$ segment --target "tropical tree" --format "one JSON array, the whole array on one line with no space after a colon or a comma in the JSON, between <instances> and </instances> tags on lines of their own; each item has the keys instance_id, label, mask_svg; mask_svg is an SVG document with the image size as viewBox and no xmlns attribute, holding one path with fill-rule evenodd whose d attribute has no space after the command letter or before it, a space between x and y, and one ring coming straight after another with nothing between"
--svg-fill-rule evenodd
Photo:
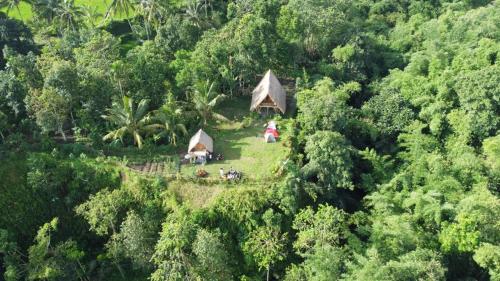
<instances>
[{"instance_id":1,"label":"tropical tree","mask_svg":"<svg viewBox=\"0 0 500 281\"><path fill-rule=\"evenodd\" d=\"M132 98L124 96L120 102L114 102L111 108L108 109L108 114L101 117L112 123L116 128L103 137L103 140L120 140L123 144L123 138L128 135L132 135L135 145L142 149L143 144L143 139L142 135L147 132L152 132L153 128L147 124L150 120L148 113L148 100L144 99L142 100L135 106Z\"/></svg>"},{"instance_id":2,"label":"tropical tree","mask_svg":"<svg viewBox=\"0 0 500 281\"><path fill-rule=\"evenodd\" d=\"M254 258L257 263L259 268L266 270L266 280L270 281L270 273L271 265L284 259L284 251L286 243L286 234L280 233L279 227L271 226L262 226L251 232L248 239L243 246L244 251L248 252Z\"/></svg>"},{"instance_id":3,"label":"tropical tree","mask_svg":"<svg viewBox=\"0 0 500 281\"><path fill-rule=\"evenodd\" d=\"M353 166L353 162L351 158L351 149L344 136L336 132L328 131L319 131L308 137L305 147L306 154L309 161L302 169L306 178L316 178L318 182L324 189L325 196L334 189L339 188L353 189L351 170Z\"/></svg>"},{"instance_id":4,"label":"tropical tree","mask_svg":"<svg viewBox=\"0 0 500 281\"><path fill-rule=\"evenodd\" d=\"M117 263L124 258L129 258L136 267L141 268L149 268L150 264L150 260L153 252L155 237L157 231L154 227L154 224L149 223L143 219L140 215L133 211L129 211L125 219L121 224L120 228L120 232L113 234L107 244L108 252Z\"/></svg>"},{"instance_id":5,"label":"tropical tree","mask_svg":"<svg viewBox=\"0 0 500 281\"><path fill-rule=\"evenodd\" d=\"M211 5L210 1L204 0L187 0L185 7L185 18L189 20L192 24L199 28L203 28L209 26L208 10Z\"/></svg>"},{"instance_id":6,"label":"tropical tree","mask_svg":"<svg viewBox=\"0 0 500 281\"><path fill-rule=\"evenodd\" d=\"M74 0L64 0L59 6L56 10L57 14L57 18L60 24L63 29L70 29L74 30L77 28L79 19L85 15L81 7L75 5Z\"/></svg>"},{"instance_id":7,"label":"tropical tree","mask_svg":"<svg viewBox=\"0 0 500 281\"><path fill-rule=\"evenodd\" d=\"M165 16L167 12L165 8L162 4L162 1L156 0L143 0L139 2L138 8L138 12L143 18L147 33L149 38L151 31L151 27L157 29L160 24Z\"/></svg>"},{"instance_id":8,"label":"tropical tree","mask_svg":"<svg viewBox=\"0 0 500 281\"><path fill-rule=\"evenodd\" d=\"M57 12L61 7L62 0L36 0L33 4L33 9L38 16L48 22L52 22L57 16L58 14Z\"/></svg>"},{"instance_id":9,"label":"tropical tree","mask_svg":"<svg viewBox=\"0 0 500 281\"><path fill-rule=\"evenodd\" d=\"M7 120L7 116L1 111L0 112L0 137L1 137L3 141L5 137L3 132L7 129L8 124Z\"/></svg>"},{"instance_id":10,"label":"tropical tree","mask_svg":"<svg viewBox=\"0 0 500 281\"><path fill-rule=\"evenodd\" d=\"M442 258L440 254L428 249L420 248L397 257L398 258L385 263L381 259L376 250L370 248L367 252L368 257L357 256L355 262L348 265L350 273L343 280L405 280L445 280L445 276L446 270L441 261Z\"/></svg>"},{"instance_id":11,"label":"tropical tree","mask_svg":"<svg viewBox=\"0 0 500 281\"><path fill-rule=\"evenodd\" d=\"M171 94L170 94L166 103L159 109L153 112L153 116L152 121L154 123L153 127L160 131L155 135L155 139L166 137L169 143L173 144L174 146L177 144L177 140L180 136L187 135L187 130L185 124L181 123L182 114L182 110L177 106L176 102Z\"/></svg>"},{"instance_id":12,"label":"tropical tree","mask_svg":"<svg viewBox=\"0 0 500 281\"><path fill-rule=\"evenodd\" d=\"M155 281L186 280L197 280L193 269L194 265L193 257L190 253L191 246L196 238L197 230L199 226L194 222L193 216L190 216L186 208L182 208L168 216L162 226L162 231L155 247L155 252L151 260L155 265L156 269L152 274L150 280Z\"/></svg>"},{"instance_id":13,"label":"tropical tree","mask_svg":"<svg viewBox=\"0 0 500 281\"><path fill-rule=\"evenodd\" d=\"M66 135L64 131L64 126L68 119L71 109L71 102L64 91L59 90L49 86L44 88L41 90L34 90L26 99L31 115L35 117L37 125L45 132L51 132L51 131L60 133L64 140L66 141Z\"/></svg>"},{"instance_id":14,"label":"tropical tree","mask_svg":"<svg viewBox=\"0 0 500 281\"><path fill-rule=\"evenodd\" d=\"M211 231L204 229L200 229L197 233L195 241L193 242L192 249L193 253L196 257L196 270L199 276L203 276L207 280L234 280L234 276L232 276L231 268L228 266L230 263L230 256L223 242L221 235L218 231Z\"/></svg>"},{"instance_id":15,"label":"tropical tree","mask_svg":"<svg viewBox=\"0 0 500 281\"><path fill-rule=\"evenodd\" d=\"M100 236L104 236L110 234L116 234L118 227L118 212L127 206L129 200L125 193L121 189L116 189L111 191L107 189L104 189L92 195L91 194L87 201L75 208L76 213L84 218L90 226L90 230Z\"/></svg>"},{"instance_id":16,"label":"tropical tree","mask_svg":"<svg viewBox=\"0 0 500 281\"><path fill-rule=\"evenodd\" d=\"M207 125L208 121L214 119L226 122L227 118L220 114L214 112L215 107L227 96L217 93L214 89L214 82L210 83L208 79L206 82L198 85L192 94L192 103L194 107L195 113L199 116L201 120L203 125Z\"/></svg>"},{"instance_id":17,"label":"tropical tree","mask_svg":"<svg viewBox=\"0 0 500 281\"><path fill-rule=\"evenodd\" d=\"M166 96L165 93L169 91L169 82L167 79L171 74L169 67L165 62L165 57L160 47L154 41L147 41L141 45L129 50L125 58L118 63L113 63L113 69L119 84L122 90L129 93L130 97L136 100L145 99L149 99L149 105L151 109L158 109L165 101Z\"/></svg>"},{"instance_id":18,"label":"tropical tree","mask_svg":"<svg viewBox=\"0 0 500 281\"><path fill-rule=\"evenodd\" d=\"M63 242L55 243L55 235L58 229L58 218L54 218L50 222L43 225L38 231L34 240L35 243L28 249L29 264L27 266L27 280L55 280L59 279L70 280L90 280L86 275L86 270L81 261L86 252L79 249L76 241L68 240Z\"/></svg>"},{"instance_id":19,"label":"tropical tree","mask_svg":"<svg viewBox=\"0 0 500 281\"><path fill-rule=\"evenodd\" d=\"M331 49L340 43L349 35L353 27L352 16L358 13L358 9L357 5L353 6L350 1L309 1L291 0L280 10L280 14L277 20L277 28L282 37L302 47L310 57L327 56ZM336 28L327 28L332 26Z\"/></svg>"},{"instance_id":20,"label":"tropical tree","mask_svg":"<svg viewBox=\"0 0 500 281\"><path fill-rule=\"evenodd\" d=\"M105 16L106 19L114 15L125 15L128 19L130 15L130 11L133 10L133 2L130 0L113 0L109 5L107 10Z\"/></svg>"},{"instance_id":21,"label":"tropical tree","mask_svg":"<svg viewBox=\"0 0 500 281\"><path fill-rule=\"evenodd\" d=\"M344 211L329 205L320 205L317 211L315 211L309 207L301 211L296 215L292 226L297 232L297 238L294 243L294 247L299 255L304 256L326 246L333 246L335 247L342 246L342 242L350 236L347 220L347 215Z\"/></svg>"},{"instance_id":22,"label":"tropical tree","mask_svg":"<svg viewBox=\"0 0 500 281\"><path fill-rule=\"evenodd\" d=\"M305 132L312 133L321 130L328 130L337 131L342 133L346 132L350 128L354 109L348 105L348 101L353 94L359 92L361 88L360 84L356 82L352 82L337 86L330 78L324 78L316 83L312 89L306 89L297 93L297 104L300 110L297 118Z\"/></svg>"}]
</instances>

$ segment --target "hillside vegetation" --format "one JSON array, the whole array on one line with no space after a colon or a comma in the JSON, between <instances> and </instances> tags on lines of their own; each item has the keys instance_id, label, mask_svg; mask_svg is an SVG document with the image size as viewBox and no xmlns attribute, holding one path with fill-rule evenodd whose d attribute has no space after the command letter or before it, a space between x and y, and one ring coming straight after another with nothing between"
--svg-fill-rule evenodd
<instances>
[{"instance_id":1,"label":"hillside vegetation","mask_svg":"<svg viewBox=\"0 0 500 281\"><path fill-rule=\"evenodd\" d=\"M81 0L0 0L0 280L87 281L259 280L316 281L500 280L500 1L487 0L140 0L85 1ZM270 69L286 91L286 110L251 112L252 92ZM196 164L188 150L190 140L201 128L213 141L213 160ZM264 132L272 120L277 124L278 138L272 143L264 142ZM239 171L239 179L220 176L220 169ZM200 151L210 149L205 138L194 147ZM278 101L271 98L263 100L270 106ZM283 93L276 82L273 94Z\"/></svg>"},{"instance_id":2,"label":"hillside vegetation","mask_svg":"<svg viewBox=\"0 0 500 281\"><path fill-rule=\"evenodd\" d=\"M81 9L83 15L87 14L89 16L95 17L96 20L101 19L105 16L108 9L112 1L106 0L73 0L74 6ZM6 12L8 16L17 19L27 22L33 21L33 3L20 1L18 6L14 6L12 7L7 4L2 10L2 11ZM115 19L119 19L122 17L126 17L125 13L122 15L114 17ZM131 10L129 15L133 15L133 11ZM15 1L4 1L7 3Z\"/></svg>"}]
</instances>

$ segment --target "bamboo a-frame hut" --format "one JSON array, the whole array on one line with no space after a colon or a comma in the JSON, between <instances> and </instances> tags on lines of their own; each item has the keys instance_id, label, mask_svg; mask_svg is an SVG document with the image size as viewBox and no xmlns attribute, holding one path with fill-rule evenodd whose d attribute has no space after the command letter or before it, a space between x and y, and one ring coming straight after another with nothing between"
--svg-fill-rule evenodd
<instances>
[{"instance_id":1,"label":"bamboo a-frame hut","mask_svg":"<svg viewBox=\"0 0 500 281\"><path fill-rule=\"evenodd\" d=\"M209 153L213 153L213 139L205 132L201 129L190 139L188 150L188 154L196 156L205 156Z\"/></svg>"},{"instance_id":2,"label":"bamboo a-frame hut","mask_svg":"<svg viewBox=\"0 0 500 281\"><path fill-rule=\"evenodd\" d=\"M250 108L251 111L259 111L263 108L271 108L284 114L286 110L286 93L279 81L276 77L269 69L252 93L252 100Z\"/></svg>"}]
</instances>

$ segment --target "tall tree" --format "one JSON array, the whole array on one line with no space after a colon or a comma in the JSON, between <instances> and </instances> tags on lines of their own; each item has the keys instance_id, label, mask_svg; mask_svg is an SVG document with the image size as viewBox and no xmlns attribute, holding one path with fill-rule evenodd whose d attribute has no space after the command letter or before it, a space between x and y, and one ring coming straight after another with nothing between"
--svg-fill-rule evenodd
<instances>
[{"instance_id":1,"label":"tall tree","mask_svg":"<svg viewBox=\"0 0 500 281\"><path fill-rule=\"evenodd\" d=\"M29 110L36 120L36 123L40 126L43 131L48 132L54 131L60 133L64 140L66 141L66 136L64 128L69 116L71 109L71 102L64 93L59 90L52 87L47 87L40 90L34 90L27 99L29 107Z\"/></svg>"},{"instance_id":2,"label":"tall tree","mask_svg":"<svg viewBox=\"0 0 500 281\"><path fill-rule=\"evenodd\" d=\"M323 189L325 195L337 188L353 189L352 177L351 172L353 165L351 157L351 149L346 140L342 135L336 132L326 131L319 131L307 138L305 149L306 154L309 162L302 169L305 176L316 178L319 184Z\"/></svg>"},{"instance_id":3,"label":"tall tree","mask_svg":"<svg viewBox=\"0 0 500 281\"><path fill-rule=\"evenodd\" d=\"M56 243L54 235L57 230L58 224L58 219L54 218L51 222L43 225L38 232L35 238L35 244L29 247L28 280L55 280L59 279L74 280L89 280L85 273L86 270L81 261L85 253L79 249L75 241L68 240L64 242Z\"/></svg>"},{"instance_id":4,"label":"tall tree","mask_svg":"<svg viewBox=\"0 0 500 281\"><path fill-rule=\"evenodd\" d=\"M57 18L58 12L60 9L62 4L62 0L36 0L33 4L35 14L39 16L41 19L45 20L50 23L51 23Z\"/></svg>"},{"instance_id":5,"label":"tall tree","mask_svg":"<svg viewBox=\"0 0 500 281\"><path fill-rule=\"evenodd\" d=\"M67 29L76 30L79 24L79 20L85 15L81 7L77 5L75 5L74 0L64 0L60 5L57 10L57 18L60 25L62 29Z\"/></svg>"},{"instance_id":6,"label":"tall tree","mask_svg":"<svg viewBox=\"0 0 500 281\"><path fill-rule=\"evenodd\" d=\"M157 131L154 137L159 139L165 137L167 138L168 142L176 146L179 137L187 135L186 125L182 123L182 110L177 105L174 99L172 94L169 94L167 101L161 108L153 112L152 123L154 124L153 126Z\"/></svg>"},{"instance_id":7,"label":"tall tree","mask_svg":"<svg viewBox=\"0 0 500 281\"><path fill-rule=\"evenodd\" d=\"M214 119L224 121L228 119L220 114L214 112L215 108L226 96L222 94L217 93L215 87L214 88L215 83L207 80L205 83L199 83L191 95L192 104L195 111L200 118L202 124L207 125L210 120Z\"/></svg>"},{"instance_id":8,"label":"tall tree","mask_svg":"<svg viewBox=\"0 0 500 281\"><path fill-rule=\"evenodd\" d=\"M159 239L156 245L154 254L152 260L156 267L156 269L151 276L151 280L156 281L185 280L194 280L196 275L193 269L194 265L192 256L189 250L195 237L198 226L185 208L182 208L167 217L166 221L163 224Z\"/></svg>"},{"instance_id":9,"label":"tall tree","mask_svg":"<svg viewBox=\"0 0 500 281\"><path fill-rule=\"evenodd\" d=\"M286 240L286 234L280 233L280 229L275 226L261 226L250 233L248 239L242 248L251 255L257 263L258 267L266 270L266 280L269 281L270 277L271 266L277 262L283 260L285 256L284 252Z\"/></svg>"},{"instance_id":10,"label":"tall tree","mask_svg":"<svg viewBox=\"0 0 500 281\"><path fill-rule=\"evenodd\" d=\"M109 3L105 16L106 19L110 17L111 16L121 16L125 15L127 19L130 17L130 13L133 9L133 1L131 0L113 0Z\"/></svg>"},{"instance_id":11,"label":"tall tree","mask_svg":"<svg viewBox=\"0 0 500 281\"><path fill-rule=\"evenodd\" d=\"M136 106L131 98L124 95L120 102L114 102L112 106L108 111L108 114L101 116L117 128L113 130L103 137L103 140L120 140L123 144L123 138L128 135L132 136L135 145L142 149L143 143L143 134L147 133L151 133L154 128L148 125L150 118L148 115L148 100L141 100Z\"/></svg>"},{"instance_id":12,"label":"tall tree","mask_svg":"<svg viewBox=\"0 0 500 281\"><path fill-rule=\"evenodd\" d=\"M149 37L152 31L151 29L153 28L156 30L164 20L165 17L167 17L167 10L164 6L163 2L158 0L141 0L138 5L138 12L142 17L144 21L146 28L148 36Z\"/></svg>"},{"instance_id":13,"label":"tall tree","mask_svg":"<svg viewBox=\"0 0 500 281\"><path fill-rule=\"evenodd\" d=\"M203 276L204 279L213 280L234 280L229 264L230 262L230 256L226 249L226 246L223 242L221 235L215 231L209 231L205 229L200 229L197 233L195 241L193 243L193 252L196 257L196 270L199 276Z\"/></svg>"}]
</instances>

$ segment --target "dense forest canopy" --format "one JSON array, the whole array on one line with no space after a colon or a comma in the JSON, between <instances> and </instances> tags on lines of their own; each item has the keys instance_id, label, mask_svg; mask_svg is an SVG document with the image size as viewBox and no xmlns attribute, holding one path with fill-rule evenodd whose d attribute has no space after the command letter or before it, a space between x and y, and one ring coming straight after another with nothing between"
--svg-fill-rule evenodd
<instances>
[{"instance_id":1,"label":"dense forest canopy","mask_svg":"<svg viewBox=\"0 0 500 281\"><path fill-rule=\"evenodd\" d=\"M1 280L290 280L500 280L500 1L487 0L129 0L90 1L87 5L71 0L0 0L0 267ZM225 144L226 164L241 163L244 179L236 185L213 176L202 179L180 170L179 153L185 152L190 136L202 128L215 136L216 150ZM288 90L287 114L274 117L282 133L276 146L258 146L250 142L268 119L248 111L252 89L270 68ZM140 161L156 174L138 173L132 169ZM264 164L249 161L250 157L267 157Z\"/></svg>"}]
</instances>

